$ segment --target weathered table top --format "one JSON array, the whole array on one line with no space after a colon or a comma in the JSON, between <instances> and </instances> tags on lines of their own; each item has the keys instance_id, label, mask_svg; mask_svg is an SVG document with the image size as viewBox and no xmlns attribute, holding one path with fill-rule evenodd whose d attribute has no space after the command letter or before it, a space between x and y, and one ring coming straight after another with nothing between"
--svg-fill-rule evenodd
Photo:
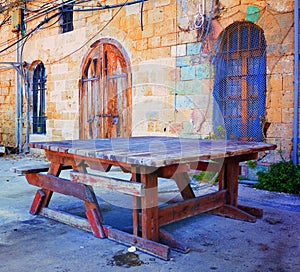
<instances>
[{"instance_id":1,"label":"weathered table top","mask_svg":"<svg viewBox=\"0 0 300 272\"><path fill-rule=\"evenodd\" d=\"M158 137L146 136L144 137L114 138L83 140L71 140L44 142L35 142L30 144L31 147L62 153L72 154L82 156L135 165L154 167L161 167L174 164L183 163L189 163L204 160L223 158L236 156L275 149L276 145L259 142L228 141L224 140L207 140L191 138L167 137Z\"/></svg>"}]
</instances>

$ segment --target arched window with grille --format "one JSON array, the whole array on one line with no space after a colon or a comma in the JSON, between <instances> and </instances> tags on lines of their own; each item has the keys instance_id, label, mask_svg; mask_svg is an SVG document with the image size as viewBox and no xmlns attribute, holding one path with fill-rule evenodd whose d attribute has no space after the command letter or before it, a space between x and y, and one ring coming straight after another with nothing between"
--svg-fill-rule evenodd
<instances>
[{"instance_id":1,"label":"arched window with grille","mask_svg":"<svg viewBox=\"0 0 300 272\"><path fill-rule=\"evenodd\" d=\"M265 112L266 74L266 44L263 30L251 22L236 22L225 29L221 35L220 47L216 57L216 70L213 95L222 115L224 128L227 139L231 139L251 141L263 141L263 124ZM216 121L215 125L219 125Z\"/></svg>"},{"instance_id":2,"label":"arched window with grille","mask_svg":"<svg viewBox=\"0 0 300 272\"><path fill-rule=\"evenodd\" d=\"M45 110L46 104L45 106L46 84L46 73L45 68L42 62L39 62L35 67L33 71L32 84L32 133L35 134L46 134L46 121Z\"/></svg>"}]
</instances>

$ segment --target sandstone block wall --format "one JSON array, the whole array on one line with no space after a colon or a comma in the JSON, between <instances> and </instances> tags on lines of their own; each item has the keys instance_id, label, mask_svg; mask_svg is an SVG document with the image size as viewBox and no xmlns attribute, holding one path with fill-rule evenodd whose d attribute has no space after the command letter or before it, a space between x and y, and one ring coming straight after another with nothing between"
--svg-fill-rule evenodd
<instances>
[{"instance_id":1,"label":"sandstone block wall","mask_svg":"<svg viewBox=\"0 0 300 272\"><path fill-rule=\"evenodd\" d=\"M141 18L141 4L132 5L121 8L74 13L74 30L61 35L58 23L39 29L24 43L23 60L29 63L39 60L44 63L47 75L47 96L46 100L47 134L43 137L50 140L78 138L79 134L79 91L78 84L80 79L82 60L93 43L103 37L113 38L122 44L130 59L132 67L132 135L177 135L201 137L209 137L212 133L212 112L213 106L212 95L214 75L213 57L220 33L233 22L250 20L263 29L267 45L267 59L266 122L270 124L266 134L266 141L278 144L278 149L283 150L285 157L290 157L293 132L293 42L293 0L276 1L230 0L220 0L214 10L210 31L204 43L199 42L198 32L193 27L193 21L199 10L199 0L149 0L144 3L144 9ZM15 83L14 72L1 69L0 101L1 109L0 144L13 144L14 126L14 93ZM16 37L9 30L9 23L0 29L7 41ZM27 30L33 29L45 16L30 20L26 24ZM12 52L8 54L0 54L0 61L14 61L16 55ZM124 2L120 0L106 0L103 4L111 5ZM206 1L206 13L209 17L212 1ZM89 6L97 6L97 1L88 1ZM259 10L251 14L250 10Z\"/></svg>"}]
</instances>

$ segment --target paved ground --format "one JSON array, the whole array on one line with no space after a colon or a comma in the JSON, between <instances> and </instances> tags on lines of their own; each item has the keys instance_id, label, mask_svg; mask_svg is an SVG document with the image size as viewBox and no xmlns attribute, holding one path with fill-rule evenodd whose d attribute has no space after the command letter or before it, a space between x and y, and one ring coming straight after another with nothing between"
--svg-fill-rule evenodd
<instances>
[{"instance_id":1,"label":"paved ground","mask_svg":"<svg viewBox=\"0 0 300 272\"><path fill-rule=\"evenodd\" d=\"M127 247L106 239L97 239L90 233L38 216L33 216L28 213L36 188L27 184L25 178L8 170L14 167L26 164L34 164L43 159L39 158L15 156L0 157L0 272L7 272L20 271L24 272L43 271L65 272L70 271L173 271L239 271L248 272L287 271L296 272L300 271L300 197L291 195L257 190L241 184L239 188L240 196L239 203L264 208L264 216L255 223L249 223L206 214L187 219L165 227L170 232L192 249L187 255L172 251L170 261L164 261L150 255L137 251L135 257L125 261ZM125 197L107 192L96 192L100 205L104 213L105 223L120 227L130 222L130 212L127 208L131 201ZM82 204L75 199L59 195L55 195L51 203L55 207L79 214L83 212ZM170 184L162 182L160 189L163 198L169 198L171 193L166 192ZM213 189L206 186L194 184L198 193Z\"/></svg>"}]
</instances>

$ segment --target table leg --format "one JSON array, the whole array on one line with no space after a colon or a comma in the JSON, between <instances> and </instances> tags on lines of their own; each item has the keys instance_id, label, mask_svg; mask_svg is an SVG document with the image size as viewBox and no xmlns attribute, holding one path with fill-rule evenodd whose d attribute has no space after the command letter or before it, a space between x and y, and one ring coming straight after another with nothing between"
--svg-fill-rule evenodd
<instances>
[{"instance_id":1,"label":"table leg","mask_svg":"<svg viewBox=\"0 0 300 272\"><path fill-rule=\"evenodd\" d=\"M234 161L230 163L227 163L225 166L225 185L228 193L227 198L227 204L234 206L237 206L238 190L238 185L239 167L239 163Z\"/></svg>"},{"instance_id":2,"label":"table leg","mask_svg":"<svg viewBox=\"0 0 300 272\"><path fill-rule=\"evenodd\" d=\"M159 231L158 218L158 184L157 175L153 169L153 173L151 168L141 167L141 181L145 186L145 195L141 198L142 212L141 221L142 237L149 240L155 241L159 241L159 234L158 229Z\"/></svg>"},{"instance_id":3,"label":"table leg","mask_svg":"<svg viewBox=\"0 0 300 272\"><path fill-rule=\"evenodd\" d=\"M262 213L261 209L238 205L238 187L239 165L239 161L231 160L229 161L231 162L225 163L224 168L224 177L222 180L222 184L220 189L224 189L227 191L226 200L226 204L219 208L213 210L208 213L210 213L227 217L241 220L251 222L256 222L256 217L261 217Z\"/></svg>"},{"instance_id":4,"label":"table leg","mask_svg":"<svg viewBox=\"0 0 300 272\"><path fill-rule=\"evenodd\" d=\"M133 196L132 199L132 207L133 225L133 235L140 236L141 236L140 229L139 230L140 222L139 224L140 218L139 220L139 215L141 212L141 198L137 196ZM131 179L132 181L141 182L141 177L139 171L140 171L139 168L135 167L132 167L131 171L132 175Z\"/></svg>"},{"instance_id":5,"label":"table leg","mask_svg":"<svg viewBox=\"0 0 300 272\"><path fill-rule=\"evenodd\" d=\"M190 179L187 173L185 172L181 172L183 173L177 173L172 177L175 181L177 185L184 200L195 198L195 195L190 185Z\"/></svg>"}]
</instances>

